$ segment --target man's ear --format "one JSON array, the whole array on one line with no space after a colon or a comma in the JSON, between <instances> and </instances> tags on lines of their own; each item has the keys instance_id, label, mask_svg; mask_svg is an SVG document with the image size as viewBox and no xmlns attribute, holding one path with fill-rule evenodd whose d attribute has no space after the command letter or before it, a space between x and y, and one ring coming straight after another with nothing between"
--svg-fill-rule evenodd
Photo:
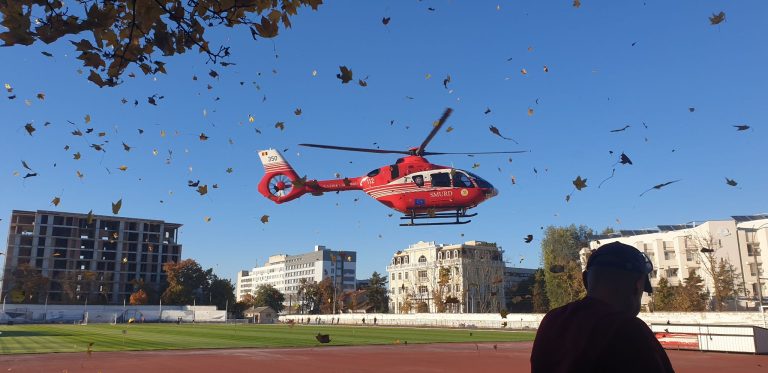
<instances>
[{"instance_id":1,"label":"man's ear","mask_svg":"<svg viewBox=\"0 0 768 373\"><path fill-rule=\"evenodd\" d=\"M588 275L588 271L583 271L582 274L582 278L583 284L585 289L588 290L588 281L587 279Z\"/></svg>"}]
</instances>

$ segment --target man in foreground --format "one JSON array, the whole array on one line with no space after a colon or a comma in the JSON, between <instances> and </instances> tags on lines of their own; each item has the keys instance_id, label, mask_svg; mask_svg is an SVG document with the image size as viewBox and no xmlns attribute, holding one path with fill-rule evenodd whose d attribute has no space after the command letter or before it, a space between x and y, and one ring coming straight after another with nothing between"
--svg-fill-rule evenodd
<instances>
[{"instance_id":1,"label":"man in foreground","mask_svg":"<svg viewBox=\"0 0 768 373\"><path fill-rule=\"evenodd\" d=\"M636 317L640 310L640 303L643 291L651 293L652 289L648 276L654 268L646 256L633 247L622 243L614 242L600 247L591 254L582 277L587 293L586 297L548 312L539 326L531 355L531 372L674 372L666 353L646 324Z\"/></svg>"}]
</instances>

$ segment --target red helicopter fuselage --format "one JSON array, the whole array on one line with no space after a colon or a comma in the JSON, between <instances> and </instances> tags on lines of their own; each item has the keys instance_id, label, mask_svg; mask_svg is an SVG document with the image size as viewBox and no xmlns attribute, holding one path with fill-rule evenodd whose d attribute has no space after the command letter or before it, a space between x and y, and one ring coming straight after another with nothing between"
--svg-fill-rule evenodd
<instances>
[{"instance_id":1,"label":"red helicopter fuselage","mask_svg":"<svg viewBox=\"0 0 768 373\"><path fill-rule=\"evenodd\" d=\"M465 211L496 195L497 191L491 184L478 176L466 171L430 163L423 156L411 155L400 158L393 164L374 169L365 176L350 178L326 180L308 180L300 178L276 149L260 151L260 158L265 168L265 174L258 187L260 193L278 204L292 200L306 193L318 195L328 192L336 192L352 190L361 190L386 206L407 215L422 214L432 214L445 211Z\"/></svg>"}]
</instances>

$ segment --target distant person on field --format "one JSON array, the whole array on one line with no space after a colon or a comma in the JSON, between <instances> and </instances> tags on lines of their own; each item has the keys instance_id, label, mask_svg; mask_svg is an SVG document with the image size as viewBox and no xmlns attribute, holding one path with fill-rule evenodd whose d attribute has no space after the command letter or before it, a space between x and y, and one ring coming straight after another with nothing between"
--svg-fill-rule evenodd
<instances>
[{"instance_id":1,"label":"distant person on field","mask_svg":"<svg viewBox=\"0 0 768 373\"><path fill-rule=\"evenodd\" d=\"M546 372L674 372L666 353L647 325L637 317L643 291L650 294L652 290L648 275L652 272L653 266L649 259L635 248L625 244L614 242L600 247L591 254L582 277L587 293L586 297L550 311L545 315L538 329L531 356L532 373Z\"/></svg>"}]
</instances>

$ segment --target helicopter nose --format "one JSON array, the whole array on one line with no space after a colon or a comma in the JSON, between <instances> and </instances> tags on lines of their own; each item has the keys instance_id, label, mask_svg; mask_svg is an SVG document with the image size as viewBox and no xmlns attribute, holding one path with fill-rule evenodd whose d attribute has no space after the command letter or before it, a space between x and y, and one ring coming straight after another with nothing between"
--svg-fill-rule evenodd
<instances>
[{"instance_id":1,"label":"helicopter nose","mask_svg":"<svg viewBox=\"0 0 768 373\"><path fill-rule=\"evenodd\" d=\"M487 193L486 194L486 199L488 199L494 197L498 195L498 191L495 187L491 187Z\"/></svg>"}]
</instances>

